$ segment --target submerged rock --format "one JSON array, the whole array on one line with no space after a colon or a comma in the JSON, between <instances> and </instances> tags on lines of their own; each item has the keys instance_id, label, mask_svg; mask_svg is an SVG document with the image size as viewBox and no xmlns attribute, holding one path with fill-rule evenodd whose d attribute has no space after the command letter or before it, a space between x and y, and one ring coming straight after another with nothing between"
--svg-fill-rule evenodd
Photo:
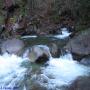
<instances>
[{"instance_id":1,"label":"submerged rock","mask_svg":"<svg viewBox=\"0 0 90 90\"><path fill-rule=\"evenodd\" d=\"M38 63L43 62L48 60L50 56L49 48L47 46L41 45L34 45L36 46L32 46L30 50L31 51L29 51L27 56L29 57L31 62L37 62Z\"/></svg>"},{"instance_id":2,"label":"submerged rock","mask_svg":"<svg viewBox=\"0 0 90 90\"><path fill-rule=\"evenodd\" d=\"M7 51L7 53L20 55L20 52L21 54L23 47L24 49L24 42L21 40L14 38L13 39L9 39L3 42L2 41L1 47L1 51L2 53L6 53Z\"/></svg>"},{"instance_id":3,"label":"submerged rock","mask_svg":"<svg viewBox=\"0 0 90 90\"><path fill-rule=\"evenodd\" d=\"M39 74L41 75L33 75L31 78L32 85L31 86L31 90L37 90L35 89L40 90L47 90L47 87L46 87L48 83L48 77L43 74Z\"/></svg>"}]
</instances>

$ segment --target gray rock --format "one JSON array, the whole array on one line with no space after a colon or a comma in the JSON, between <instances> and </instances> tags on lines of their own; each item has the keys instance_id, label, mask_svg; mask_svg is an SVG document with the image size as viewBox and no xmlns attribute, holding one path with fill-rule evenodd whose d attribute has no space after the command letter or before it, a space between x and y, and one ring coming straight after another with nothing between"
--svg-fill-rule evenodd
<instances>
[{"instance_id":1,"label":"gray rock","mask_svg":"<svg viewBox=\"0 0 90 90\"><path fill-rule=\"evenodd\" d=\"M90 57L85 57L87 58L83 58L80 62L80 63L85 65L90 66Z\"/></svg>"},{"instance_id":2,"label":"gray rock","mask_svg":"<svg viewBox=\"0 0 90 90\"><path fill-rule=\"evenodd\" d=\"M73 54L81 56L81 57L86 56L90 54L90 29L86 30L81 33L70 40L68 44L67 44L65 48L73 53Z\"/></svg>"},{"instance_id":3,"label":"gray rock","mask_svg":"<svg viewBox=\"0 0 90 90\"><path fill-rule=\"evenodd\" d=\"M54 43L52 43L48 46L50 47L50 52L53 58L54 57L55 58L60 57L60 53L61 53L60 49L57 47L59 46Z\"/></svg>"},{"instance_id":4,"label":"gray rock","mask_svg":"<svg viewBox=\"0 0 90 90\"><path fill-rule=\"evenodd\" d=\"M90 77L79 77L81 78L76 79L71 85L68 89L65 90L90 90Z\"/></svg>"},{"instance_id":5,"label":"gray rock","mask_svg":"<svg viewBox=\"0 0 90 90\"><path fill-rule=\"evenodd\" d=\"M30 50L27 54L29 54L26 56L28 56L31 62L40 62L47 61L49 59L50 55L49 48L47 46L41 45L34 45L36 46L32 46Z\"/></svg>"},{"instance_id":6,"label":"gray rock","mask_svg":"<svg viewBox=\"0 0 90 90\"><path fill-rule=\"evenodd\" d=\"M43 74L39 74L41 75L33 75L31 78L32 85L31 86L31 90L37 90L35 89L40 90L49 90L47 89L48 81L48 77Z\"/></svg>"},{"instance_id":7,"label":"gray rock","mask_svg":"<svg viewBox=\"0 0 90 90\"><path fill-rule=\"evenodd\" d=\"M1 51L2 53L6 53L7 52L11 54L15 54L19 55L22 50L24 47L24 42L21 40L14 38L13 39L9 39L3 42L2 41L1 47Z\"/></svg>"}]
</instances>

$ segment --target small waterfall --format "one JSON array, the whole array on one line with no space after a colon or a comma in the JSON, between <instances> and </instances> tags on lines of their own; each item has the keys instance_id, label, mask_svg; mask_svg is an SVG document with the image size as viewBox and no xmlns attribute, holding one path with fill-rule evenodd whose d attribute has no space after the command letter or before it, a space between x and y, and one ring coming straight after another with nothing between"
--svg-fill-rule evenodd
<instances>
[{"instance_id":1,"label":"small waterfall","mask_svg":"<svg viewBox=\"0 0 90 90\"><path fill-rule=\"evenodd\" d=\"M71 34L72 33L68 31L67 28L62 28L61 30L61 34L53 36L56 38L61 39L63 39L69 37Z\"/></svg>"},{"instance_id":2,"label":"small waterfall","mask_svg":"<svg viewBox=\"0 0 90 90\"><path fill-rule=\"evenodd\" d=\"M49 63L48 61L48 65L47 67L43 67L42 69L42 73L41 76L38 77L36 81L39 81L39 83L42 87L42 85L47 88L47 90L63 90L61 89L60 88L61 87L65 85L66 85L66 86L71 84L77 77L86 75L87 76L89 72L88 72L90 68L80 64L76 61L75 62L72 58L72 55L69 53L65 55L60 57L61 58L52 58L51 56ZM43 81L45 81L46 79L47 83ZM58 87L59 87L59 89L57 88Z\"/></svg>"}]
</instances>

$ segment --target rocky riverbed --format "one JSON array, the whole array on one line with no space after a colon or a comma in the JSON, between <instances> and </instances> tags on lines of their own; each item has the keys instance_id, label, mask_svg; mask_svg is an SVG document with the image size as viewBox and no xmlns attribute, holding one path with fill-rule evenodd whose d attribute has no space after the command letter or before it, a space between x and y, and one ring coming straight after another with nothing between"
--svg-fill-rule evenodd
<instances>
[{"instance_id":1,"label":"rocky riverbed","mask_svg":"<svg viewBox=\"0 0 90 90\"><path fill-rule=\"evenodd\" d=\"M90 90L90 0L0 0L0 90Z\"/></svg>"},{"instance_id":2,"label":"rocky riverbed","mask_svg":"<svg viewBox=\"0 0 90 90\"><path fill-rule=\"evenodd\" d=\"M88 62L90 61L89 56L82 58L84 59L79 60L77 60L81 58L74 59L72 51L67 49L66 47L69 45L70 41L73 41L74 39L76 37L78 38L78 35L74 37L74 38L70 39L68 35L68 38L65 31L66 38L65 36L62 40L61 35L62 35L61 33L59 38L53 36L26 36L22 37L19 39L11 39L3 41L1 45L1 50L2 54L0 56L0 88L1 90L6 89L6 90L9 89L14 90L12 89L21 90L37 90L35 89L42 90L84 90L89 90L90 88L89 84L90 84L89 80L90 74L90 66ZM79 37L83 37L81 32L81 34L79 34ZM21 51L20 55L19 53L18 55L18 51ZM85 36L84 39L85 41L87 37ZM81 38L77 39L79 40ZM88 34L86 34L84 33L86 35ZM4 47L4 51L3 49ZM43 61L44 59L44 63Z\"/></svg>"}]
</instances>

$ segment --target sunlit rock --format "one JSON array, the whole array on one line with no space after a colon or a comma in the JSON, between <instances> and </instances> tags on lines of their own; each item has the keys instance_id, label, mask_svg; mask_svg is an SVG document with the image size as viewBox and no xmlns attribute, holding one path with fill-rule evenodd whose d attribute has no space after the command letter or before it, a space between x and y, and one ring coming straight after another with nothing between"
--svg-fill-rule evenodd
<instances>
[{"instance_id":1,"label":"sunlit rock","mask_svg":"<svg viewBox=\"0 0 90 90\"><path fill-rule=\"evenodd\" d=\"M28 50L27 53L29 55L27 55L29 58L31 62L37 62L38 63L43 62L48 60L50 56L49 48L47 46L41 45L34 45L36 46L32 46L29 52Z\"/></svg>"}]
</instances>

